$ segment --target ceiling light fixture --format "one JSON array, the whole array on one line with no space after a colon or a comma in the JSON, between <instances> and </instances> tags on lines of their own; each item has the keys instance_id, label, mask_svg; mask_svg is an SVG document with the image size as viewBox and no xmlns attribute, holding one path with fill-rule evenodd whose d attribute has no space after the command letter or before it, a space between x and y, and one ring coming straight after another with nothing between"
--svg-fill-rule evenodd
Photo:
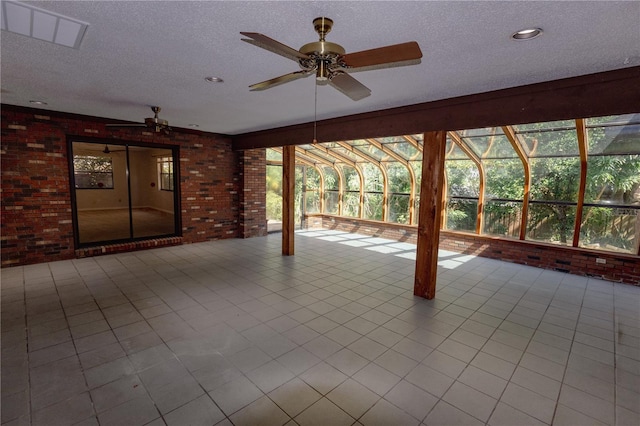
<instances>
[{"instance_id":1,"label":"ceiling light fixture","mask_svg":"<svg viewBox=\"0 0 640 426\"><path fill-rule=\"evenodd\" d=\"M34 105L48 105L48 103L43 101L33 100L31 100L28 102Z\"/></svg>"},{"instance_id":2,"label":"ceiling light fixture","mask_svg":"<svg viewBox=\"0 0 640 426\"><path fill-rule=\"evenodd\" d=\"M213 76L208 76L210 77L205 77L205 79L207 82L214 83L222 83L224 80L221 78Z\"/></svg>"},{"instance_id":3,"label":"ceiling light fixture","mask_svg":"<svg viewBox=\"0 0 640 426\"><path fill-rule=\"evenodd\" d=\"M66 47L79 48L85 33L89 25L87 23L36 7L26 3L3 0L0 8L1 14L1 29L25 36L58 44Z\"/></svg>"},{"instance_id":4,"label":"ceiling light fixture","mask_svg":"<svg viewBox=\"0 0 640 426\"><path fill-rule=\"evenodd\" d=\"M542 30L541 28L528 28L516 32L511 36L513 40L521 41L526 40L530 40L537 37L541 35L543 31Z\"/></svg>"},{"instance_id":5,"label":"ceiling light fixture","mask_svg":"<svg viewBox=\"0 0 640 426\"><path fill-rule=\"evenodd\" d=\"M194 128L198 128L200 126L197 124L188 124L188 127Z\"/></svg>"}]
</instances>

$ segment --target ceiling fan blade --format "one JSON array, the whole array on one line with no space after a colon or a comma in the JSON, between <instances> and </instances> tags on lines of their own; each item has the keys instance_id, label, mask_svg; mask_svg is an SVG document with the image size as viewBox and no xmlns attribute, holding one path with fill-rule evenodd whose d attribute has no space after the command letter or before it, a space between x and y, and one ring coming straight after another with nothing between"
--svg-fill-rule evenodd
<instances>
[{"instance_id":1,"label":"ceiling fan blade","mask_svg":"<svg viewBox=\"0 0 640 426\"><path fill-rule=\"evenodd\" d=\"M354 78L348 74L343 72L339 72L330 78L329 84L334 87L353 100L357 101L371 95L371 90Z\"/></svg>"},{"instance_id":2,"label":"ceiling fan blade","mask_svg":"<svg viewBox=\"0 0 640 426\"><path fill-rule=\"evenodd\" d=\"M408 62L406 65L414 63L419 63L420 58L422 58L422 53L417 42L413 41L409 42L367 50L346 54L342 58L348 69L349 68L374 67L384 67L385 65L400 62Z\"/></svg>"},{"instance_id":3,"label":"ceiling fan blade","mask_svg":"<svg viewBox=\"0 0 640 426\"><path fill-rule=\"evenodd\" d=\"M308 59L307 55L303 54L296 50L271 38L259 33L247 32L239 32L250 39L241 39L241 40L256 46L267 50L297 62L300 59Z\"/></svg>"},{"instance_id":4,"label":"ceiling fan blade","mask_svg":"<svg viewBox=\"0 0 640 426\"><path fill-rule=\"evenodd\" d=\"M305 77L311 74L313 72L302 70L287 74L249 86L252 91L258 91L263 90L279 85Z\"/></svg>"}]
</instances>

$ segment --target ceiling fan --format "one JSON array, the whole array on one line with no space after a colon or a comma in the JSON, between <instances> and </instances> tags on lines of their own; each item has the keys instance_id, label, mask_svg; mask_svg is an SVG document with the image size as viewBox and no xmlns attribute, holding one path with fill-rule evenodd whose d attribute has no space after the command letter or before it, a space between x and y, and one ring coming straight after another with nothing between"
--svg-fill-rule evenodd
<instances>
[{"instance_id":1,"label":"ceiling fan","mask_svg":"<svg viewBox=\"0 0 640 426\"><path fill-rule=\"evenodd\" d=\"M355 101L365 98L371 94L371 90L347 73L350 72L418 64L422 55L419 45L414 41L362 51L347 54L344 48L338 44L326 41L325 37L332 29L333 21L325 17L320 17L313 20L314 29L319 34L319 41L306 44L297 50L259 33L247 32L241 32L247 39L241 40L298 62L301 70L287 74L249 86L252 91L263 90L308 76L315 72L317 84L329 84Z\"/></svg>"},{"instance_id":2,"label":"ceiling fan","mask_svg":"<svg viewBox=\"0 0 640 426\"><path fill-rule=\"evenodd\" d=\"M127 150L112 150L107 146L109 145L105 145L105 148L101 151L105 154L108 154L116 152L122 152Z\"/></svg>"},{"instance_id":3,"label":"ceiling fan","mask_svg":"<svg viewBox=\"0 0 640 426\"><path fill-rule=\"evenodd\" d=\"M151 108L154 113L154 117L145 118L144 123L134 124L107 124L106 127L146 127L156 132L160 132L163 131L166 135L172 130L169 126L167 120L161 119L157 116L162 109L158 106L152 106Z\"/></svg>"}]
</instances>

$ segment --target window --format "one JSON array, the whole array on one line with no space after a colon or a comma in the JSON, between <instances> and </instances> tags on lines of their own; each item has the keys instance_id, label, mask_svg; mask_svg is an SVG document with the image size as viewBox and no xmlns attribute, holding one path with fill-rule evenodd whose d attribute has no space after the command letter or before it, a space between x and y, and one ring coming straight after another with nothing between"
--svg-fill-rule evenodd
<instances>
[{"instance_id":1,"label":"window","mask_svg":"<svg viewBox=\"0 0 640 426\"><path fill-rule=\"evenodd\" d=\"M409 219L409 209L411 182L408 169L398 162L392 162L387 164L386 168L389 181L389 200L388 204L389 208L388 221L403 224L407 224Z\"/></svg>"},{"instance_id":2,"label":"window","mask_svg":"<svg viewBox=\"0 0 640 426\"><path fill-rule=\"evenodd\" d=\"M478 205L480 189L480 171L477 165L473 161L469 160L464 152L459 148L457 144L454 144L449 155L448 161L445 162L445 170L448 186L448 191L446 211L446 229L470 232L475 232L478 213Z\"/></svg>"},{"instance_id":3,"label":"window","mask_svg":"<svg viewBox=\"0 0 640 426\"><path fill-rule=\"evenodd\" d=\"M445 151L445 174L446 194L442 229L592 249L635 254L640 252L640 113L614 116L509 125L448 131ZM317 184L318 177L312 172L307 177L307 211L410 225L417 225L420 200L424 143L420 134L301 145L296 148L297 161L320 171L322 185Z\"/></svg>"},{"instance_id":4,"label":"window","mask_svg":"<svg viewBox=\"0 0 640 426\"><path fill-rule=\"evenodd\" d=\"M360 165L364 178L364 205L363 218L374 220L382 220L383 216L383 188L385 184L384 177L380 169L372 164L370 163L363 163Z\"/></svg>"},{"instance_id":5,"label":"window","mask_svg":"<svg viewBox=\"0 0 640 426\"><path fill-rule=\"evenodd\" d=\"M520 125L514 126L515 133L529 149L529 161L531 168L530 204L527 221L527 239L564 245L572 245L574 234L581 169L577 131L575 121L561 121Z\"/></svg>"},{"instance_id":6,"label":"window","mask_svg":"<svg viewBox=\"0 0 640 426\"><path fill-rule=\"evenodd\" d=\"M173 191L174 189L173 166L173 157L159 157L157 160L160 185L160 190Z\"/></svg>"},{"instance_id":7,"label":"window","mask_svg":"<svg viewBox=\"0 0 640 426\"><path fill-rule=\"evenodd\" d=\"M179 170L174 170L172 161L179 159L179 149L175 147L169 148L159 145L133 145L128 143L116 144L112 148L120 147L124 149L107 149L103 140L74 140L70 138L68 142L70 157L73 161L70 165L70 178L74 183L75 189L72 193L72 213L74 221L74 236L76 247L85 247L108 242L121 242L153 237L179 235L180 230L179 201L177 197L178 188L173 188L174 178L177 182ZM160 185L164 185L165 191L160 191Z\"/></svg>"},{"instance_id":8,"label":"window","mask_svg":"<svg viewBox=\"0 0 640 426\"><path fill-rule=\"evenodd\" d=\"M306 208L304 210L308 213L320 213L321 208L320 203L321 176L316 168L305 166L304 183Z\"/></svg>"},{"instance_id":9,"label":"window","mask_svg":"<svg viewBox=\"0 0 640 426\"><path fill-rule=\"evenodd\" d=\"M325 207L325 213L332 214L339 214L340 184L339 177L335 169L327 166L322 166L325 179L325 191L324 195Z\"/></svg>"},{"instance_id":10,"label":"window","mask_svg":"<svg viewBox=\"0 0 640 426\"><path fill-rule=\"evenodd\" d=\"M587 142L588 146L586 187L584 197L584 210L581 217L579 247L627 253L637 253L640 236L640 137L640 113L620 116L604 117L586 120Z\"/></svg>"},{"instance_id":11,"label":"window","mask_svg":"<svg viewBox=\"0 0 640 426\"><path fill-rule=\"evenodd\" d=\"M112 161L110 157L84 155L77 155L73 157L74 159L74 171L75 185L77 189L113 189L113 170Z\"/></svg>"},{"instance_id":12,"label":"window","mask_svg":"<svg viewBox=\"0 0 640 426\"><path fill-rule=\"evenodd\" d=\"M360 189L361 185L360 180L360 176L354 167L343 165L341 166L344 177L344 184L345 190L343 198L343 206L342 215L350 217L360 217Z\"/></svg>"}]
</instances>

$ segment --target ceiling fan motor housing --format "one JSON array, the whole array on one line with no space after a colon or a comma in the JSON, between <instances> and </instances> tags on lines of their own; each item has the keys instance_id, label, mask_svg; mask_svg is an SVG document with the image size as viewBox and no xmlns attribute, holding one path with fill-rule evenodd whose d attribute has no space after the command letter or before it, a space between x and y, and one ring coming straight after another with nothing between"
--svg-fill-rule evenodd
<instances>
[{"instance_id":1,"label":"ceiling fan motor housing","mask_svg":"<svg viewBox=\"0 0 640 426\"><path fill-rule=\"evenodd\" d=\"M335 43L325 41L326 34L330 32L334 22L330 18L320 17L313 20L314 28L319 36L319 41L305 44L299 50L299 52L309 56L309 59L300 59L299 61L301 68L309 71L316 70L316 80L323 85L327 83L334 69L340 66L339 61L340 57L346 53L345 49L341 46Z\"/></svg>"}]
</instances>

